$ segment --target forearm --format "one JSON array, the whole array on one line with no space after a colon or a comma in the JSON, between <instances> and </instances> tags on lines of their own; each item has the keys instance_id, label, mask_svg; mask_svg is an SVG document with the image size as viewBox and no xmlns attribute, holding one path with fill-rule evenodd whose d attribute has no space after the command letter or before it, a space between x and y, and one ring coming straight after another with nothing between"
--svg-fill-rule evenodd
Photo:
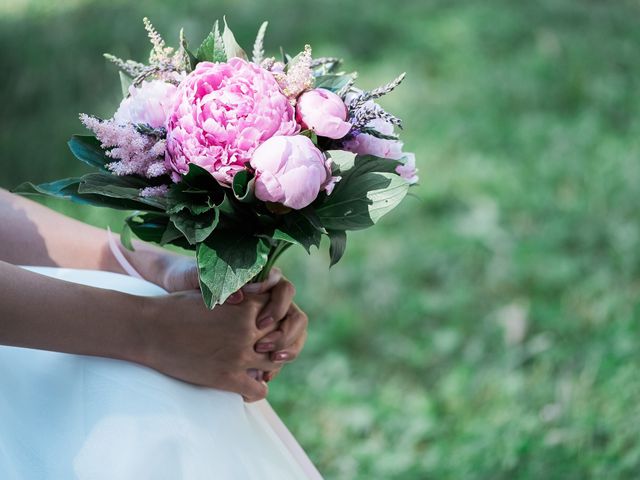
<instances>
[{"instance_id":1,"label":"forearm","mask_svg":"<svg viewBox=\"0 0 640 480\"><path fill-rule=\"evenodd\" d=\"M83 223L53 211L35 202L0 189L0 218L2 222L0 229L0 261L4 261L17 265L35 265L102 270L120 273L125 273L109 249L107 231ZM160 248L140 242L134 242L136 252L123 251L125 256L144 278L158 284L167 256L172 255Z\"/></svg>"},{"instance_id":2,"label":"forearm","mask_svg":"<svg viewBox=\"0 0 640 480\"><path fill-rule=\"evenodd\" d=\"M142 352L144 341L141 334L138 321L143 318L144 305L141 297L65 282L34 273L4 262L0 262L0 290L2 294L0 305L0 344L5 345L98 356L135 361Z\"/></svg>"}]
</instances>

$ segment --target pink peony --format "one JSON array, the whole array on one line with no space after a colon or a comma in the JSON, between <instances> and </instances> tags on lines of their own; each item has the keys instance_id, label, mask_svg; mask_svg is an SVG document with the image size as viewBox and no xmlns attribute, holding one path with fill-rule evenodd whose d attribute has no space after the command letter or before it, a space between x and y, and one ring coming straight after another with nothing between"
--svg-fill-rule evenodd
<instances>
[{"instance_id":1,"label":"pink peony","mask_svg":"<svg viewBox=\"0 0 640 480\"><path fill-rule=\"evenodd\" d=\"M396 167L396 172L409 183L412 184L418 182L419 178L417 174L418 170L415 164L415 155L412 153L405 153L403 160L403 165Z\"/></svg>"},{"instance_id":2,"label":"pink peony","mask_svg":"<svg viewBox=\"0 0 640 480\"><path fill-rule=\"evenodd\" d=\"M174 96L177 89L175 85L158 80L151 81L143 81L139 87L130 86L129 91L129 97L125 98L121 103L113 118L116 123L120 125L124 125L129 123L138 124L147 124L154 128L165 127L170 110L174 102Z\"/></svg>"},{"instance_id":3,"label":"pink peony","mask_svg":"<svg viewBox=\"0 0 640 480\"><path fill-rule=\"evenodd\" d=\"M381 139L369 134L362 133L357 135L353 138L343 143L343 148L354 153L365 155L373 155L379 157L398 160L403 156L402 149L403 143L398 140ZM394 128L392 124L382 119L378 118L373 120L366 125L385 135L390 135L394 133Z\"/></svg>"},{"instance_id":4,"label":"pink peony","mask_svg":"<svg viewBox=\"0 0 640 480\"><path fill-rule=\"evenodd\" d=\"M294 135L300 130L294 118L294 110L271 73L240 58L233 58L225 63L200 62L191 74L179 85L176 100L167 123L167 151L166 160L175 180L179 181L179 175L187 172L189 163L193 163L207 169L222 185L229 185L236 172L245 168L245 164L250 161L255 150L268 139L276 135Z\"/></svg>"},{"instance_id":5,"label":"pink peony","mask_svg":"<svg viewBox=\"0 0 640 480\"><path fill-rule=\"evenodd\" d=\"M331 178L330 162L314 144L309 138L301 135L295 136L275 136L265 142L255 150L251 163L256 172L255 193L257 198L267 202L279 203L294 209L301 209L312 203L323 188L332 188L336 180Z\"/></svg>"},{"instance_id":6,"label":"pink peony","mask_svg":"<svg viewBox=\"0 0 640 480\"><path fill-rule=\"evenodd\" d=\"M296 115L298 120L303 127L314 131L317 135L334 139L340 139L347 135L352 128L352 124L346 121L348 112L345 104L339 96L329 90L319 88L303 93L298 99L296 109Z\"/></svg>"}]
</instances>

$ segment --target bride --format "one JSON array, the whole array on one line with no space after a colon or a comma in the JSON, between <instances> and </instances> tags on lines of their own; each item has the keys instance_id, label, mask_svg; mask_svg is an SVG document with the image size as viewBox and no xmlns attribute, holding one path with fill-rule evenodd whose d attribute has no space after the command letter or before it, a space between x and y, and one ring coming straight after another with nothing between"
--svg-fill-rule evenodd
<instances>
[{"instance_id":1,"label":"bride","mask_svg":"<svg viewBox=\"0 0 640 480\"><path fill-rule=\"evenodd\" d=\"M212 311L205 308L198 289L196 268L192 259L138 242L134 252L110 250L107 232L63 216L30 201L0 190L0 453L0 476L3 480L46 479L114 480L287 479L322 478L266 402L268 382L300 353L306 337L307 316L292 302L295 288L274 269L266 282L245 287ZM128 264L140 274L141 278L124 275Z\"/></svg>"}]
</instances>

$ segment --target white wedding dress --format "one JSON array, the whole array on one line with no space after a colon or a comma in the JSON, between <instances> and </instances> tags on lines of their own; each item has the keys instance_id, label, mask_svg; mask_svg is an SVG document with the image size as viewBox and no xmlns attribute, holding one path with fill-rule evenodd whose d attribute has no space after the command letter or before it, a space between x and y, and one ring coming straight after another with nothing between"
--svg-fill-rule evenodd
<instances>
[{"instance_id":1,"label":"white wedding dress","mask_svg":"<svg viewBox=\"0 0 640 480\"><path fill-rule=\"evenodd\" d=\"M133 363L102 358L0 346L0 480L136 480L317 479L322 478L266 401L246 405L238 394L190 385ZM105 272L37 267L26 267L33 271L68 281L140 295L158 295L166 293L156 285L136 278Z\"/></svg>"}]
</instances>

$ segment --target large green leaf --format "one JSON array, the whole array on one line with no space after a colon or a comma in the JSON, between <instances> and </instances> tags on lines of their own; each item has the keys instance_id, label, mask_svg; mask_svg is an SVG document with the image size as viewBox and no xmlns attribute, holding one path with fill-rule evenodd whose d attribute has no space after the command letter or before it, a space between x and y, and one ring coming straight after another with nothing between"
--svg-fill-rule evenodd
<instances>
[{"instance_id":1,"label":"large green leaf","mask_svg":"<svg viewBox=\"0 0 640 480\"><path fill-rule=\"evenodd\" d=\"M29 182L24 183L15 188L12 192L24 195L43 195L63 198L74 201L76 203L102 207L106 207L121 210L134 210L157 211L160 209L140 201L127 198L120 198L91 193L79 192L79 188L83 180L82 178L68 178L52 182L35 185Z\"/></svg>"},{"instance_id":2,"label":"large green leaf","mask_svg":"<svg viewBox=\"0 0 640 480\"><path fill-rule=\"evenodd\" d=\"M373 225L385 214L397 206L407 193L409 184L395 173L395 169L400 162L369 156L357 156L353 168L342 173L342 178L335 188L332 194L328 196L322 204L316 207L316 212L324 227L333 230L356 230L366 228Z\"/></svg>"},{"instance_id":3,"label":"large green leaf","mask_svg":"<svg viewBox=\"0 0 640 480\"><path fill-rule=\"evenodd\" d=\"M300 245L310 254L310 246L319 247L323 231L322 227L314 223L310 216L304 214L300 211L294 211L284 216L283 223L274 233L273 238L277 240L281 240Z\"/></svg>"},{"instance_id":4,"label":"large green leaf","mask_svg":"<svg viewBox=\"0 0 640 480\"><path fill-rule=\"evenodd\" d=\"M114 161L112 158L106 156L100 142L96 137L87 135L73 135L68 142L69 148L75 157L89 165L100 169L106 171L106 164L110 163Z\"/></svg>"},{"instance_id":5,"label":"large green leaf","mask_svg":"<svg viewBox=\"0 0 640 480\"><path fill-rule=\"evenodd\" d=\"M149 213L137 213L126 218L125 223L137 237L144 241L155 243L161 243L163 235L169 223L169 218L164 214L148 212Z\"/></svg>"},{"instance_id":6,"label":"large green leaf","mask_svg":"<svg viewBox=\"0 0 640 480\"><path fill-rule=\"evenodd\" d=\"M270 248L267 242L248 233L233 231L217 230L205 242L197 244L196 255L199 272L200 284L205 304L210 308L222 303L231 295L251 280L266 265Z\"/></svg>"},{"instance_id":7,"label":"large green leaf","mask_svg":"<svg viewBox=\"0 0 640 480\"><path fill-rule=\"evenodd\" d=\"M78 194L95 194L108 197L133 200L163 211L166 207L166 199L159 197L140 197L140 190L150 185L143 179L130 176L119 176L103 173L91 173L82 177L78 190Z\"/></svg>"},{"instance_id":8,"label":"large green leaf","mask_svg":"<svg viewBox=\"0 0 640 480\"><path fill-rule=\"evenodd\" d=\"M185 210L179 213L171 215L170 218L175 226L185 237L190 244L194 244L202 242L213 232L217 225L219 220L219 212L218 208L214 207L203 213L194 215Z\"/></svg>"}]
</instances>

